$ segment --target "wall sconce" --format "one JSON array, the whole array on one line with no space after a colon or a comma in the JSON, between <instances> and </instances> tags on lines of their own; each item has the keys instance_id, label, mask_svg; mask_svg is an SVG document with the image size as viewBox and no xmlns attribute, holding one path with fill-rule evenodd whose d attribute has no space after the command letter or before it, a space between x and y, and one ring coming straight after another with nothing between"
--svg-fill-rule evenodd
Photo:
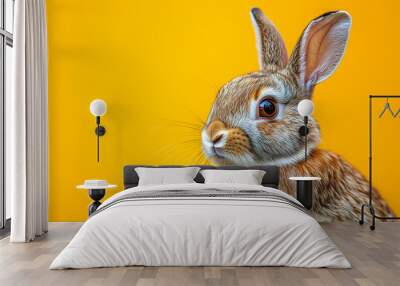
<instances>
[{"instance_id":1,"label":"wall sconce","mask_svg":"<svg viewBox=\"0 0 400 286\"><path fill-rule=\"evenodd\" d=\"M312 113L314 109L314 105L312 101L308 99L303 99L305 100L300 101L297 107L298 111L299 114L304 117L304 125L300 127L299 131L300 135L305 137L305 161L307 161L307 136L309 132L308 125L308 116Z\"/></svg>"},{"instance_id":2,"label":"wall sconce","mask_svg":"<svg viewBox=\"0 0 400 286\"><path fill-rule=\"evenodd\" d=\"M96 118L96 122L97 126L95 129L95 133L97 136L97 162L99 162L99 147L100 149L99 142L99 137L105 135L106 131L105 127L100 125L100 117L104 115L105 114L107 110L107 106L105 101L100 99L94 99L90 104L90 111Z\"/></svg>"}]
</instances>

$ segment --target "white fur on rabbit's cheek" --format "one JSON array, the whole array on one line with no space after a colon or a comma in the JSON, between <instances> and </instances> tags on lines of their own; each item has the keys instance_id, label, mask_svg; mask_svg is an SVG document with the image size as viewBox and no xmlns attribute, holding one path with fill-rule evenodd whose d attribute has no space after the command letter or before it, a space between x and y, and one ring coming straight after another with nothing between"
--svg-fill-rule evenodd
<instances>
[{"instance_id":1,"label":"white fur on rabbit's cheek","mask_svg":"<svg viewBox=\"0 0 400 286\"><path fill-rule=\"evenodd\" d=\"M231 162L232 163L239 166L249 166L254 165L255 161L256 162L253 157L250 153L246 153L244 154L238 155L227 153L224 154L224 159Z\"/></svg>"},{"instance_id":2,"label":"white fur on rabbit's cheek","mask_svg":"<svg viewBox=\"0 0 400 286\"><path fill-rule=\"evenodd\" d=\"M207 134L206 129L203 129L201 134L202 140L202 144L203 150L207 157L211 157L216 155L215 154L213 150L213 144L209 138L209 137Z\"/></svg>"},{"instance_id":3,"label":"white fur on rabbit's cheek","mask_svg":"<svg viewBox=\"0 0 400 286\"><path fill-rule=\"evenodd\" d=\"M269 165L284 166L293 164L297 164L299 162L303 161L305 157L305 151L304 147L301 147L292 154L290 155L283 156L279 158L274 159L262 160L259 164ZM319 140L315 141L309 141L309 144L307 150L307 155L310 155L312 151L316 149L319 144ZM318 128L314 128L312 132L315 134L312 136L319 138L320 136L320 132Z\"/></svg>"}]
</instances>

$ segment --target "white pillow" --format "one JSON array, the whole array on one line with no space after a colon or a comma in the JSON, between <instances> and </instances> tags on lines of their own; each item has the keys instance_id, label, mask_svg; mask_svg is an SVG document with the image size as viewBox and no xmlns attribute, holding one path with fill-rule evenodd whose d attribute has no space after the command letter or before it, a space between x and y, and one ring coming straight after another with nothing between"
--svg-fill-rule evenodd
<instances>
[{"instance_id":1,"label":"white pillow","mask_svg":"<svg viewBox=\"0 0 400 286\"><path fill-rule=\"evenodd\" d=\"M266 172L261 170L225 170L207 169L200 172L204 178L206 184L213 183L225 183L242 184L257 185L261 185L264 176Z\"/></svg>"},{"instance_id":2,"label":"white pillow","mask_svg":"<svg viewBox=\"0 0 400 286\"><path fill-rule=\"evenodd\" d=\"M138 185L141 186L153 185L176 184L195 183L194 179L201 168L197 167L192 167L170 168L158 168L140 167L136 167L135 170L139 177Z\"/></svg>"}]
</instances>

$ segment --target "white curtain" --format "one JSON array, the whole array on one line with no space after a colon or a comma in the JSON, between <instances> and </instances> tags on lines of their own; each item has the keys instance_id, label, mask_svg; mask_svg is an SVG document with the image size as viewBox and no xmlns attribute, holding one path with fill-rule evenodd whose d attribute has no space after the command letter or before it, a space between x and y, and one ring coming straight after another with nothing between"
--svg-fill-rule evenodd
<instances>
[{"instance_id":1,"label":"white curtain","mask_svg":"<svg viewBox=\"0 0 400 286\"><path fill-rule=\"evenodd\" d=\"M6 181L6 185L11 191L11 231L10 242L28 242L48 231L48 160L47 73L47 42L45 0L15 0L14 35L14 54L13 91L10 98L6 98Z\"/></svg>"}]
</instances>

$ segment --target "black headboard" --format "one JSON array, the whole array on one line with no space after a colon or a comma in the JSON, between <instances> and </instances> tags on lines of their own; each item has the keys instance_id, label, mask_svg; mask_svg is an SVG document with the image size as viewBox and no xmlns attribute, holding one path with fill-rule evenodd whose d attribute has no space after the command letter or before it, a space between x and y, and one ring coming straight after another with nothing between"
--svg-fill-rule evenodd
<instances>
[{"instance_id":1,"label":"black headboard","mask_svg":"<svg viewBox=\"0 0 400 286\"><path fill-rule=\"evenodd\" d=\"M193 165L202 169L210 169L233 170L242 170L251 169L262 170L266 171L262 181L262 185L268 187L278 188L279 182L279 167L273 166L258 166L248 167L230 166L218 167L206 165ZM172 165L152 166L146 165L128 165L124 167L124 189L135 187L138 185L139 178L135 170L136 167L154 167L160 168L187 167L180 165ZM200 173L195 177L195 181L199 183L204 183L204 179Z\"/></svg>"}]
</instances>

